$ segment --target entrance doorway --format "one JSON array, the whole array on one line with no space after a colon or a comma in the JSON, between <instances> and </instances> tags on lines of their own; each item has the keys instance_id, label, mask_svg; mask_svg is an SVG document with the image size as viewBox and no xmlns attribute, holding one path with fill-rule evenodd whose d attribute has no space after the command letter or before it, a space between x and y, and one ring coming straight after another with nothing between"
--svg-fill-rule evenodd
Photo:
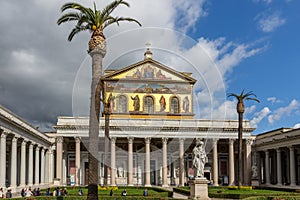
<instances>
[{"instance_id":1,"label":"entrance doorway","mask_svg":"<svg viewBox=\"0 0 300 200\"><path fill-rule=\"evenodd\" d=\"M150 163L150 184L152 185L156 185L156 164L155 160L151 160Z\"/></svg>"}]
</instances>

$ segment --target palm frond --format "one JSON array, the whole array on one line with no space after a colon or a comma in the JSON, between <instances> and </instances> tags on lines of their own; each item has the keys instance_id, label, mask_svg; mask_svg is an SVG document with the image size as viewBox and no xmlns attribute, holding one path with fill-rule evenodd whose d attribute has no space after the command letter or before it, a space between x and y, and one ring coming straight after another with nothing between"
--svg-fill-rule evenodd
<instances>
[{"instance_id":1,"label":"palm frond","mask_svg":"<svg viewBox=\"0 0 300 200\"><path fill-rule=\"evenodd\" d=\"M68 41L71 41L76 34L82 31L89 30L89 25L85 25L87 26L77 26L73 29L72 30L68 37Z\"/></svg>"},{"instance_id":2,"label":"palm frond","mask_svg":"<svg viewBox=\"0 0 300 200\"><path fill-rule=\"evenodd\" d=\"M114 23L116 23L119 27L119 22L124 21L130 22L134 22L138 24L139 26L143 26L139 23L141 22L139 22L135 19L127 17L117 17L115 18L111 17L104 23L103 28L103 29Z\"/></svg>"},{"instance_id":3,"label":"palm frond","mask_svg":"<svg viewBox=\"0 0 300 200\"><path fill-rule=\"evenodd\" d=\"M129 3L125 2L127 1L121 0L116 0L112 2L105 7L102 11L102 16L100 17L104 18L108 17L118 6L122 4L128 7L130 7Z\"/></svg>"},{"instance_id":4,"label":"palm frond","mask_svg":"<svg viewBox=\"0 0 300 200\"><path fill-rule=\"evenodd\" d=\"M246 100L252 100L258 102L260 102L257 98L256 94L253 93L253 91L250 91L246 93L244 93L244 88L241 93L241 94L230 93L226 96L229 97L235 97L237 100L241 101ZM251 97L252 96L254 97Z\"/></svg>"},{"instance_id":5,"label":"palm frond","mask_svg":"<svg viewBox=\"0 0 300 200\"><path fill-rule=\"evenodd\" d=\"M79 20L81 18L81 14L76 12L70 12L72 13L67 13L63 15L57 20L57 24L59 25L65 22Z\"/></svg>"},{"instance_id":6,"label":"palm frond","mask_svg":"<svg viewBox=\"0 0 300 200\"><path fill-rule=\"evenodd\" d=\"M70 42L74 36L78 33L84 30L96 30L92 27L96 25L96 28L101 28L102 30L115 22L118 26L120 21L136 22L140 26L142 25L135 19L127 17L112 17L110 14L120 5L124 5L129 7L129 3L123 0L116 0L106 6L103 10L97 10L96 3L93 4L94 8L93 9L85 7L83 5L76 3L68 3L64 4L61 8L61 12L71 9L76 12L67 13L63 15L57 20L57 24L59 25L66 22L71 21L77 21L75 28L71 32L68 38Z\"/></svg>"},{"instance_id":7,"label":"palm frond","mask_svg":"<svg viewBox=\"0 0 300 200\"><path fill-rule=\"evenodd\" d=\"M256 98L252 98L248 97L243 100L252 100L257 102L260 103L260 101Z\"/></svg>"}]
</instances>

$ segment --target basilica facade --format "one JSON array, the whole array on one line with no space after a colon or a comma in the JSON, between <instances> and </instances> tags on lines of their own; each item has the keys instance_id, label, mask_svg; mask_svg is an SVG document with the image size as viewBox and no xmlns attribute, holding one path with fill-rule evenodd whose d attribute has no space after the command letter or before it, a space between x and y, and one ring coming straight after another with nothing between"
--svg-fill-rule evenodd
<instances>
[{"instance_id":1,"label":"basilica facade","mask_svg":"<svg viewBox=\"0 0 300 200\"><path fill-rule=\"evenodd\" d=\"M202 140L205 144L205 148L208 154L208 162L205 166L205 177L215 185L232 185L236 183L237 155L237 121L215 120L195 119L195 114L193 110L193 88L196 81L189 72L179 72L153 59L151 50L147 49L144 55L144 60L118 70L106 70L102 79L104 87L104 98L109 106L109 116L104 115L100 120L100 128L99 137L104 139L105 133L105 117L109 117L109 133L108 140L100 139L99 150L99 180L100 184L117 185L160 185L164 186L171 185L185 185L194 175L192 159L192 151L197 140ZM72 183L83 185L87 184L88 176L88 151L87 147L88 127L88 118L80 117L66 117L60 116L55 127L56 132L48 135L56 139L57 177L61 180L60 184L67 184L70 177ZM253 139L250 134L254 129L250 127L249 121L245 121L243 134L245 155L243 165L245 173L244 183L250 184L251 168L251 144ZM107 145L107 154L103 154Z\"/></svg>"}]
</instances>

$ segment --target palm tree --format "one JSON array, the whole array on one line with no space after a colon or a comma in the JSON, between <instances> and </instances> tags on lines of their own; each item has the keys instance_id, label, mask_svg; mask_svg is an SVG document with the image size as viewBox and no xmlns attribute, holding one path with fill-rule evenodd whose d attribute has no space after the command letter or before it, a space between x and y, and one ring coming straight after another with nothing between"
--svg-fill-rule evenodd
<instances>
[{"instance_id":1,"label":"palm tree","mask_svg":"<svg viewBox=\"0 0 300 200\"><path fill-rule=\"evenodd\" d=\"M141 25L136 19L125 17L115 17L110 14L119 6L122 5L129 7L129 4L123 0L116 0L105 6L102 10L97 10L95 2L94 5L94 9L88 8L76 3L66 3L61 8L61 12L68 10L73 10L63 15L56 21L58 25L66 22L73 21L77 22L75 26L70 33L67 40L71 41L76 34L83 31L90 31L92 34L88 44L89 47L88 52L92 59L92 73L90 106L89 125L89 176L88 199L98 199L98 162L97 158L98 150L99 118L100 112L100 104L103 97L101 78L102 70L102 61L106 53L106 42L103 30L107 27L113 24L119 25L120 21L134 22L141 26Z\"/></svg>"},{"instance_id":2,"label":"palm tree","mask_svg":"<svg viewBox=\"0 0 300 200\"><path fill-rule=\"evenodd\" d=\"M242 174L243 176L242 169L242 140L243 122L243 115L245 110L244 101L248 100L252 100L257 102L261 102L257 99L257 96L251 91L247 93L244 93L244 89L241 93L242 94L238 94L232 93L228 94L228 97L234 97L238 100L236 110L237 108L238 118L238 124L239 122L238 129L238 171L238 185L239 187L242 186Z\"/></svg>"}]
</instances>

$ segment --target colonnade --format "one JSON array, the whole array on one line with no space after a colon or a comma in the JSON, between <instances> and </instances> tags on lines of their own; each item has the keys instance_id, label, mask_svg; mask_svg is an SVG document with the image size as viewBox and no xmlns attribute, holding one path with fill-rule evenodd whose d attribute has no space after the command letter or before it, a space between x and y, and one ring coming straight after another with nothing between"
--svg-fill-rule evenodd
<instances>
[{"instance_id":1,"label":"colonnade","mask_svg":"<svg viewBox=\"0 0 300 200\"><path fill-rule=\"evenodd\" d=\"M178 157L172 158L172 160L178 159L178 165L177 184L183 186L188 180L185 162L186 153L185 138L178 138L174 140L174 138L154 138L146 137L141 141L141 138L137 138L131 137L125 138L110 137L110 164L109 168L110 178L109 184L113 186L118 185L117 179L118 175L117 164L116 146L117 140L121 140L123 145L124 139L127 141L127 149L126 168L127 175L125 181L126 185L131 185L138 184L134 176L133 176L137 171L137 167L143 166L143 164L138 166L135 162L135 169L133 155L135 154L133 146L136 139L139 143L144 142L144 155L143 185L147 186L151 186L151 170L150 162L153 158L151 146L151 141L155 139L155 143L161 143L160 158L159 163L161 163L159 184L166 188L170 183L172 184L168 178L168 166L168 156L171 153L168 151L170 140L172 139L172 145L178 145L177 152ZM64 184L63 179L63 165L63 156L64 148L63 150L64 138L62 137L56 137L56 178L60 179L60 184ZM235 139L228 139L228 150L228 185L235 185L235 154L234 149ZM244 140L244 163L242 163L245 173L243 182L250 184L251 172L251 140ZM80 148L81 138L75 137L73 141L75 142L75 185L79 185L84 182L80 179L80 175L85 170L80 168L81 164L81 150ZM218 139L212 150L211 159L212 157L212 162L211 172L213 184L218 187L218 185L220 174L219 164ZM157 152L155 152L155 156L157 156Z\"/></svg>"},{"instance_id":2,"label":"colonnade","mask_svg":"<svg viewBox=\"0 0 300 200\"><path fill-rule=\"evenodd\" d=\"M11 189L14 192L18 191L18 187L20 189L25 187L29 187L33 186L40 187L48 185L53 182L54 172L54 162L53 151L51 146L46 146L18 134L13 131L3 127L0 127L0 164L0 187L5 189L6 187Z\"/></svg>"},{"instance_id":3,"label":"colonnade","mask_svg":"<svg viewBox=\"0 0 300 200\"><path fill-rule=\"evenodd\" d=\"M268 149L261 151L255 151L256 158L258 177L260 184L271 185L281 186L285 185L292 186L296 186L297 181L296 170L296 165L295 150L294 146L290 146L286 147L280 147L272 149Z\"/></svg>"}]
</instances>

